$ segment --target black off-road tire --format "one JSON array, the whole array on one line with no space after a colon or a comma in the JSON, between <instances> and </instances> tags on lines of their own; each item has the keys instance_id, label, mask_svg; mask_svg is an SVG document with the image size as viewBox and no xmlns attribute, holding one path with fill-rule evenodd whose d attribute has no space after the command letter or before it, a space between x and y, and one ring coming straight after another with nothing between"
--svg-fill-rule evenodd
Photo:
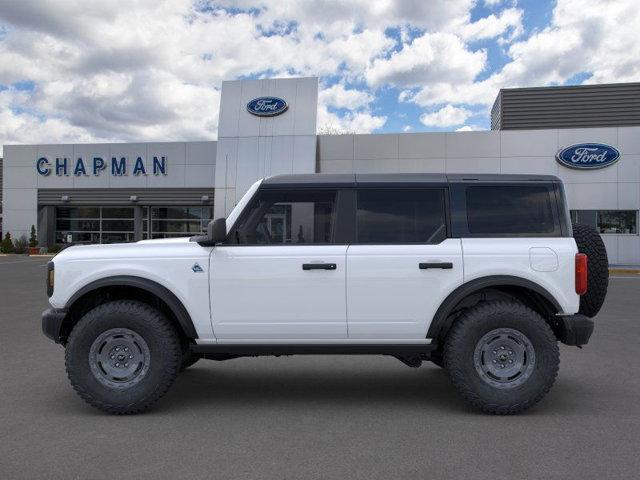
<instances>
[{"instance_id":1,"label":"black off-road tire","mask_svg":"<svg viewBox=\"0 0 640 480\"><path fill-rule=\"evenodd\" d=\"M588 267L587 292L580 297L580 304L579 313L583 314L589 317L594 317L599 311L603 304L607 293L609 272L608 271L608 259L606 249L603 241L599 233L591 226L580 224L572 224L573 236L576 242L579 252L586 254L588 258L587 263Z\"/></svg>"},{"instance_id":2,"label":"black off-road tire","mask_svg":"<svg viewBox=\"0 0 640 480\"><path fill-rule=\"evenodd\" d=\"M193 365L199 361L201 357L190 350L188 346L184 349L183 349L181 362L180 371L182 371L188 368Z\"/></svg>"},{"instance_id":3,"label":"black off-road tire","mask_svg":"<svg viewBox=\"0 0 640 480\"><path fill-rule=\"evenodd\" d=\"M85 314L74 327L66 344L65 361L67 373L72 386L83 400L97 408L111 414L133 414L146 410L165 394L176 378L182 360L180 339L175 329L162 313L145 303L129 300L122 300L102 304ZM100 371L91 359L92 346L100 344L99 338L111 332L123 330L137 334L138 343L144 343L148 361L144 375L139 375L132 386L121 385L115 386L105 384L106 380L101 379Z\"/></svg>"},{"instance_id":4,"label":"black off-road tire","mask_svg":"<svg viewBox=\"0 0 640 480\"><path fill-rule=\"evenodd\" d=\"M506 301L494 301L481 303L469 309L457 319L446 338L444 352L444 364L452 383L461 394L467 403L487 413L504 415L520 413L536 404L548 393L556 378L559 366L559 350L556 339L551 329L540 315L521 303ZM476 357L477 347L489 333L499 329L518 332L525 337L534 353L529 359L530 369L527 377L521 377L522 383L507 387L503 386L499 388L488 383L481 375L476 365Z\"/></svg>"},{"instance_id":5,"label":"black off-road tire","mask_svg":"<svg viewBox=\"0 0 640 480\"><path fill-rule=\"evenodd\" d=\"M442 351L439 348L439 350L432 352L429 359L433 364L441 368L444 368L444 360Z\"/></svg>"}]
</instances>

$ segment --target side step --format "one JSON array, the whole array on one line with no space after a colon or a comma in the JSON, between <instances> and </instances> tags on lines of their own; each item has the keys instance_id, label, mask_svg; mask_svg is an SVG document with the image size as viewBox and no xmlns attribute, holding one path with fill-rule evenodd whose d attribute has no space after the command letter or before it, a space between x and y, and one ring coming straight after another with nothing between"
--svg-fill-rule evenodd
<instances>
[{"instance_id":1,"label":"side step","mask_svg":"<svg viewBox=\"0 0 640 480\"><path fill-rule=\"evenodd\" d=\"M434 344L214 344L206 345L192 344L191 349L194 353L201 354L206 358L209 354L213 357L224 356L268 356L291 355L366 355L375 354L388 355L405 358L428 358L431 352L438 347Z\"/></svg>"}]
</instances>

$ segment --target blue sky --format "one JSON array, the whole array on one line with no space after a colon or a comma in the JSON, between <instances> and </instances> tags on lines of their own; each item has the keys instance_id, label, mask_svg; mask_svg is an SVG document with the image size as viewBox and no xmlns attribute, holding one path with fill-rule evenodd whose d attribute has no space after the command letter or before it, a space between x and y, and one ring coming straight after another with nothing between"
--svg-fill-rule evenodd
<instances>
[{"instance_id":1,"label":"blue sky","mask_svg":"<svg viewBox=\"0 0 640 480\"><path fill-rule=\"evenodd\" d=\"M318 131L369 133L373 132L481 130L489 128L489 110L500 88L528 86L640 81L639 10L634 0L391 0L376 2L366 0L131 0L124 9L116 0L89 2L81 0L25 0L0 4L0 144L63 142L184 140L216 139L221 81L230 79L293 76L319 76Z\"/></svg>"}]
</instances>

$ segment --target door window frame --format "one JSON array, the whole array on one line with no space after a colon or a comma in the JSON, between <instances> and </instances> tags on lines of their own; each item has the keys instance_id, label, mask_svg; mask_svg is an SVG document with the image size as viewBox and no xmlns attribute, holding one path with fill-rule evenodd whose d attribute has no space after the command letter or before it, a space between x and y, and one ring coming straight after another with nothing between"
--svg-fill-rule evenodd
<instances>
[{"instance_id":1,"label":"door window frame","mask_svg":"<svg viewBox=\"0 0 640 480\"><path fill-rule=\"evenodd\" d=\"M448 186L443 184L429 184L413 186L409 187L400 185L390 185L386 184L383 186L378 185L364 186L360 186L354 189L355 195L353 217L353 240L351 243L355 245L437 245L451 237L451 224L449 198L450 197ZM444 236L441 240L433 242L410 242L404 241L382 242L369 242L359 241L357 228L358 192L369 190L381 191L383 190L398 191L417 190L421 191L428 190L439 190L442 196L443 218L444 218L445 232Z\"/></svg>"},{"instance_id":2,"label":"door window frame","mask_svg":"<svg viewBox=\"0 0 640 480\"><path fill-rule=\"evenodd\" d=\"M246 207L228 232L224 242L219 245L223 246L246 247L263 247L320 246L347 245L349 242L342 232L345 230L345 221L344 214L345 208L350 209L351 200L347 189L331 187L326 188L314 186L315 187L287 188L259 188L248 203ZM248 216L252 214L257 203L263 193L283 192L289 193L293 192L300 193L307 192L311 193L328 191L334 192L334 209L331 221L331 234L329 243L238 243L237 238L238 227L244 223Z\"/></svg>"}]
</instances>

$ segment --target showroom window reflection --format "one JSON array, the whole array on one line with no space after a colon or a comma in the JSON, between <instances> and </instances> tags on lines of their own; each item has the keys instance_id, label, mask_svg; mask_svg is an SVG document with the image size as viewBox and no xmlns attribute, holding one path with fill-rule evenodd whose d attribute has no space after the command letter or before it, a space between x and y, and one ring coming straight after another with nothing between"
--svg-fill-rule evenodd
<instances>
[{"instance_id":1,"label":"showroom window reflection","mask_svg":"<svg viewBox=\"0 0 640 480\"><path fill-rule=\"evenodd\" d=\"M637 226L638 218L638 210L571 210L571 218L573 223L577 223L589 225L597 229L600 234L607 234L638 235L638 230Z\"/></svg>"}]
</instances>

